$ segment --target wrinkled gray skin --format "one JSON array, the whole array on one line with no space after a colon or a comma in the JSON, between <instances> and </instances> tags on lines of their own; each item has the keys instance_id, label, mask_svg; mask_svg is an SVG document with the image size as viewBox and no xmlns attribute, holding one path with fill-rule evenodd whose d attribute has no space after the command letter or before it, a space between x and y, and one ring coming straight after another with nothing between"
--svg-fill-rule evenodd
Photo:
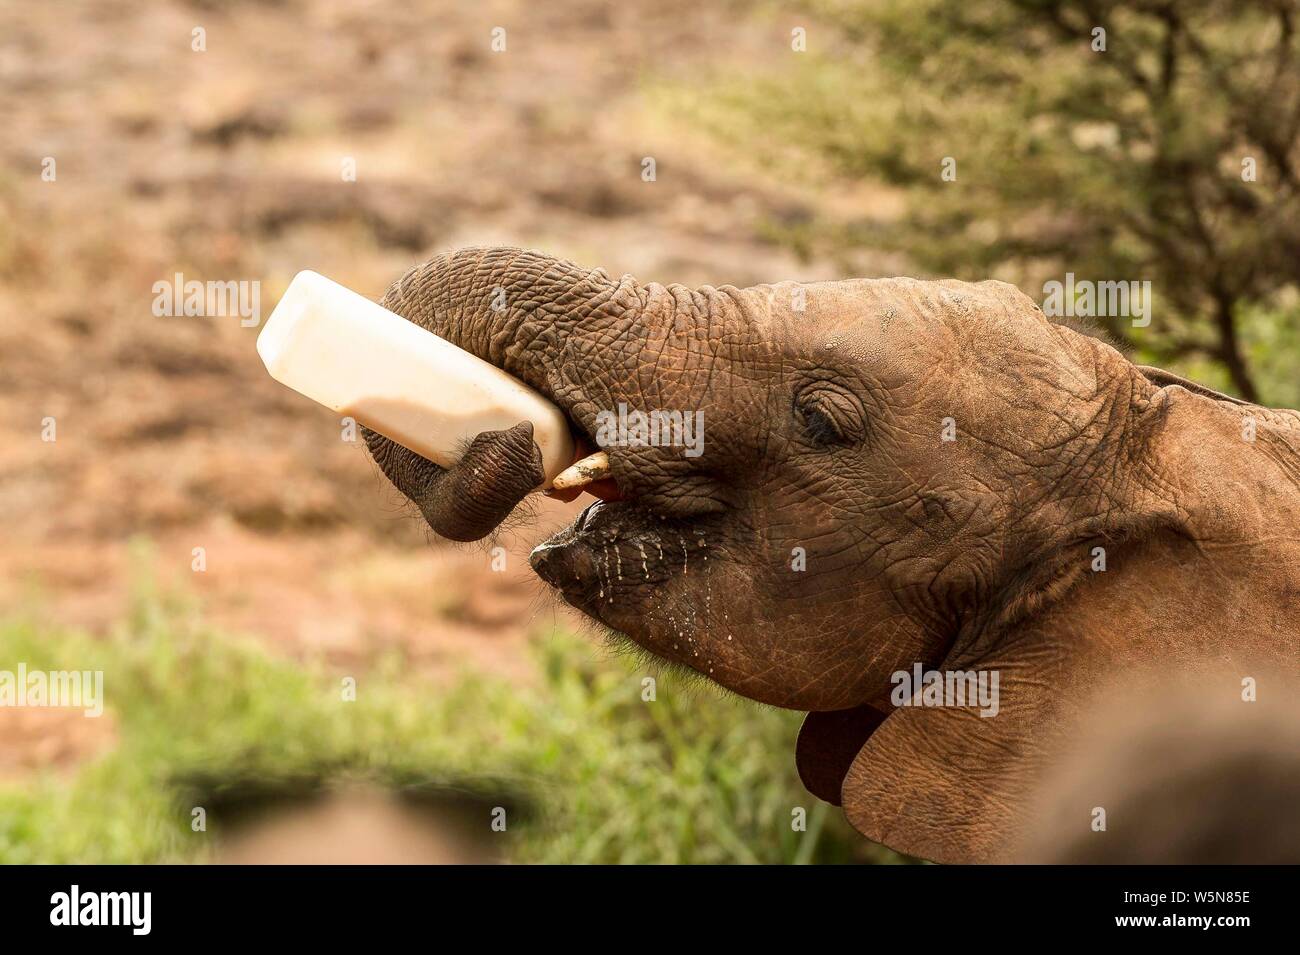
<instances>
[{"instance_id":1,"label":"wrinkled gray skin","mask_svg":"<svg viewBox=\"0 0 1300 955\"><path fill-rule=\"evenodd\" d=\"M689 667L744 697L812 712L799 742L800 770L813 793L841 804L861 832L898 849L945 862L1012 858L1037 779L1071 745L1091 691L1116 672L1194 672L1203 659L1265 670L1294 660L1300 415L1240 405L1157 371L1138 368L1102 341L1053 324L1020 291L1006 284L897 279L690 289L618 279L537 253L510 249L470 249L440 257L404 275L382 304L513 374L556 401L593 448L599 410L703 410L705 453L692 459L675 447L608 448L620 500L595 505L533 554L533 568L569 602L659 657ZM366 438L381 468L438 532L462 541L485 536L540 479L538 456L525 426L480 438L462 463L446 472L372 432ZM983 719L975 708L894 708L891 676L919 662L926 668L998 670L1002 682L999 716ZM1242 441L1244 414L1257 419L1258 438ZM1097 546L1106 547L1107 571L1093 570ZM497 288L505 290L505 309L490 307Z\"/></svg>"}]
</instances>

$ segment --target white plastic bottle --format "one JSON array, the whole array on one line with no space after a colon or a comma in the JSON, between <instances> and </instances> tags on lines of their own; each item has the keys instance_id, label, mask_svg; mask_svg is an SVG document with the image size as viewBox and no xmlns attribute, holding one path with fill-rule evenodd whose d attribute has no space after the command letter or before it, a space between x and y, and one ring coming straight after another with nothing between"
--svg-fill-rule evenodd
<instances>
[{"instance_id":1,"label":"white plastic bottle","mask_svg":"<svg viewBox=\"0 0 1300 955\"><path fill-rule=\"evenodd\" d=\"M502 370L337 283L309 270L297 273L257 338L257 350L272 377L303 395L361 423L445 468L455 463L465 442L481 432L507 429L525 420L532 422L546 477L543 488L573 463L574 445L565 415L556 405Z\"/></svg>"}]
</instances>

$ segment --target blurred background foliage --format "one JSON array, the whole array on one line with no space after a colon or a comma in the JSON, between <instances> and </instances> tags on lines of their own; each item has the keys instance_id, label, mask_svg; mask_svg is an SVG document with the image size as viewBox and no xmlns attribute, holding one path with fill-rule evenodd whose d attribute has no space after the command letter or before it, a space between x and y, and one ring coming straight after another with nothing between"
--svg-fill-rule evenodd
<instances>
[{"instance_id":1,"label":"blurred background foliage","mask_svg":"<svg viewBox=\"0 0 1300 955\"><path fill-rule=\"evenodd\" d=\"M756 707L667 673L658 676L654 701L643 701L644 668L605 654L570 634L538 632L532 641L541 679L530 687L468 673L447 692L434 693L394 655L357 674L355 700L344 700L341 675L318 662L301 664L275 659L250 639L212 630L190 599L141 583L130 616L106 639L68 632L30 615L0 624L0 660L24 660L29 670L102 670L119 741L111 751L80 766L71 779L51 772L20 788L0 788L0 863L138 863L221 860L223 848L240 830L242 802L275 800L303 810L319 792L364 785L395 794L455 793L472 800L474 829L486 834L494 805L510 806L495 850L507 861L553 863L798 863L902 861L900 856L860 839L837 812L802 790L791 757L800 714ZM191 829L194 806L212 811L202 832ZM806 823L799 831L791 824L797 809Z\"/></svg>"},{"instance_id":2,"label":"blurred background foliage","mask_svg":"<svg viewBox=\"0 0 1300 955\"><path fill-rule=\"evenodd\" d=\"M1292 406L1299 402L1300 312L1300 43L1295 2L1044 0L811 0L807 50L788 71L721 76L703 96L685 86L663 92L668 103L782 176L810 178L826 191L857 181L886 182L902 193L903 211L828 223L815 221L775 226L773 232L809 256L864 247L895 249L929 275L1010 280L1040 302L1045 280L1150 280L1154 291L1153 322L1138 330L1124 318L1105 318L1108 332L1148 363L1165 365L1254 401ZM939 174L945 157L956 160L956 178L948 182Z\"/></svg>"}]
</instances>

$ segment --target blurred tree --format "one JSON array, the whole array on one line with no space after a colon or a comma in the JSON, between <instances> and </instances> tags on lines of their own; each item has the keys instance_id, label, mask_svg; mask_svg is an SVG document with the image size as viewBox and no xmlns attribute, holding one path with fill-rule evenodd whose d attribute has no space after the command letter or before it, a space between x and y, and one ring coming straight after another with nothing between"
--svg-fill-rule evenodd
<instances>
[{"instance_id":1,"label":"blurred tree","mask_svg":"<svg viewBox=\"0 0 1300 955\"><path fill-rule=\"evenodd\" d=\"M1221 363L1231 388L1253 402L1261 397L1250 358L1289 337L1300 317L1296 294L1300 276L1300 41L1295 0L811 0L822 30L810 30L804 63L778 81L722 90L714 106L743 106L781 150L799 150L833 174L884 180L904 190L907 212L893 221L861 223L839 232L840 241L901 249L921 268L966 278L1009 277L1025 286L1072 271L1080 281L1152 280L1155 300L1154 321L1142 330L1122 318L1103 319L1112 334L1158 361L1191 364L1209 358ZM1245 323L1260 325L1250 350L1242 343ZM1296 400L1291 381L1268 391ZM955 178L942 176L946 159L955 160Z\"/></svg>"}]
</instances>

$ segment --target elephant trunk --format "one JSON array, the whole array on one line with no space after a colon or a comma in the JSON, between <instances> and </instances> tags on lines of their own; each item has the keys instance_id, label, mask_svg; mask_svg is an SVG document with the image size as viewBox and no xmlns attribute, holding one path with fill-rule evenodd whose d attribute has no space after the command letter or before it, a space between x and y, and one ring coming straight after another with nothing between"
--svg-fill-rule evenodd
<instances>
[{"instance_id":1,"label":"elephant trunk","mask_svg":"<svg viewBox=\"0 0 1300 955\"><path fill-rule=\"evenodd\" d=\"M515 249L465 249L438 257L408 272L383 299L384 306L510 373L558 405L571 422L580 454L614 448L598 462L602 478L586 489L603 498L648 496L668 482L679 500L687 494L687 482L696 480L694 458L702 449L702 419L719 357L715 333L745 294L737 290L639 284L628 275L614 281L602 270L587 269L540 253ZM624 420L657 413L671 434L669 443L633 440L632 424L623 438ZM740 346L736 330L721 339L733 352ZM615 420L620 431L612 440L607 431Z\"/></svg>"},{"instance_id":2,"label":"elephant trunk","mask_svg":"<svg viewBox=\"0 0 1300 955\"><path fill-rule=\"evenodd\" d=\"M630 340L627 331L635 323L641 301L638 287L629 277L616 282L600 270L589 270L535 251L495 249L464 249L435 258L407 273L384 297L382 305L514 375L558 403L571 416L588 395L592 381L607 377L618 360L615 350ZM604 349L598 364L593 364L594 349Z\"/></svg>"}]
</instances>

